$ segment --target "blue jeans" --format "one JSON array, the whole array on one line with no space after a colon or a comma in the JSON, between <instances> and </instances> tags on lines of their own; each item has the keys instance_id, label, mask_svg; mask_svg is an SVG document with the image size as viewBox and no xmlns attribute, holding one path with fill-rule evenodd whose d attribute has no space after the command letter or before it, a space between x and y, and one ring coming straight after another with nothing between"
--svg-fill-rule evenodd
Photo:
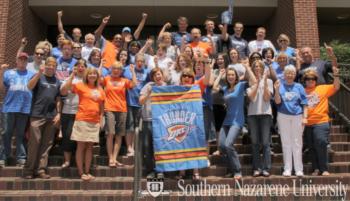
<instances>
[{"instance_id":1,"label":"blue jeans","mask_svg":"<svg viewBox=\"0 0 350 201\"><path fill-rule=\"evenodd\" d=\"M10 156L11 152L12 136L15 130L16 140L16 160L21 163L25 162L26 158L26 151L24 141L25 131L29 116L28 114L18 113L5 113L3 114L4 126L4 133L3 140L4 148L1 154L0 155L0 160L5 160Z\"/></svg>"},{"instance_id":2,"label":"blue jeans","mask_svg":"<svg viewBox=\"0 0 350 201\"><path fill-rule=\"evenodd\" d=\"M305 134L307 138L308 143L309 143L311 159L312 163L312 166L313 170L318 169L320 170L320 172L328 171L328 153L327 151L328 139L330 132L330 126L328 122L326 123L317 124L310 126L306 126L305 129Z\"/></svg>"},{"instance_id":3,"label":"blue jeans","mask_svg":"<svg viewBox=\"0 0 350 201\"><path fill-rule=\"evenodd\" d=\"M248 123L250 134L252 146L252 153L253 171L256 170L260 170L258 171L264 170L269 171L271 168L271 153L270 142L271 136L270 129L272 121L271 115L250 115L252 116L248 116ZM260 154L260 148L261 144L263 148L263 163L261 163Z\"/></svg>"},{"instance_id":4,"label":"blue jeans","mask_svg":"<svg viewBox=\"0 0 350 201\"><path fill-rule=\"evenodd\" d=\"M231 125L233 126L222 126L219 136L219 147L222 153L226 154L227 159L229 168L232 174L241 174L241 167L238 154L235 149L234 147L234 143L239 134L240 134L241 128L237 126Z\"/></svg>"}]
</instances>

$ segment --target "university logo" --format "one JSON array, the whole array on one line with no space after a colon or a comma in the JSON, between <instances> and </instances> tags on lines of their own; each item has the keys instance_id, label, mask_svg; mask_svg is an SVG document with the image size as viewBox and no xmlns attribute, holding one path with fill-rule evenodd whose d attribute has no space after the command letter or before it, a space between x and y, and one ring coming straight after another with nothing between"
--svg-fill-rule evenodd
<instances>
[{"instance_id":1,"label":"university logo","mask_svg":"<svg viewBox=\"0 0 350 201\"><path fill-rule=\"evenodd\" d=\"M164 183L163 179L159 179L153 178L155 179L147 179L147 190L150 195L154 197L157 197L162 194L162 193L164 189Z\"/></svg>"},{"instance_id":2,"label":"university logo","mask_svg":"<svg viewBox=\"0 0 350 201\"><path fill-rule=\"evenodd\" d=\"M165 136L165 140L168 141L175 141L178 143L180 143L185 140L189 133L196 127L193 123L194 123L196 117L196 113L190 112L189 111L180 109L181 110L171 110L160 116L160 119L164 127L166 128L167 132L167 136Z\"/></svg>"}]
</instances>

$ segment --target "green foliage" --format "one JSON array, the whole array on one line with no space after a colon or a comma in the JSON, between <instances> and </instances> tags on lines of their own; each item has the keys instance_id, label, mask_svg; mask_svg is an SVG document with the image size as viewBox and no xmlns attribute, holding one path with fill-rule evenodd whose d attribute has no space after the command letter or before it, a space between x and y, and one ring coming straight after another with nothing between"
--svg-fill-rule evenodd
<instances>
[{"instance_id":1,"label":"green foliage","mask_svg":"<svg viewBox=\"0 0 350 201\"><path fill-rule=\"evenodd\" d=\"M346 83L349 87L350 79L350 43L341 43L341 42L337 40L332 40L328 45L332 47L335 55L337 58L340 70L340 77L343 83ZM325 60L329 60L328 56L327 55L325 47L321 47L320 50L321 55L321 59Z\"/></svg>"}]
</instances>

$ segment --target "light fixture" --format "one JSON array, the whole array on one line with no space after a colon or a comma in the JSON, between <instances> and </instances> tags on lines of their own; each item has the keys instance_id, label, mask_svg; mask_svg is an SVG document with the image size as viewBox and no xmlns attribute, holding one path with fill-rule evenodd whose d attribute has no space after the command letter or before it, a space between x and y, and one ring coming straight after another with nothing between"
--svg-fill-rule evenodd
<instances>
[{"instance_id":1,"label":"light fixture","mask_svg":"<svg viewBox=\"0 0 350 201\"><path fill-rule=\"evenodd\" d=\"M337 16L337 19L340 20L345 20L349 18L350 16L350 14L341 14Z\"/></svg>"},{"instance_id":2,"label":"light fixture","mask_svg":"<svg viewBox=\"0 0 350 201\"><path fill-rule=\"evenodd\" d=\"M91 12L90 17L94 19L98 19L102 18L102 14L98 13L92 13Z\"/></svg>"}]
</instances>

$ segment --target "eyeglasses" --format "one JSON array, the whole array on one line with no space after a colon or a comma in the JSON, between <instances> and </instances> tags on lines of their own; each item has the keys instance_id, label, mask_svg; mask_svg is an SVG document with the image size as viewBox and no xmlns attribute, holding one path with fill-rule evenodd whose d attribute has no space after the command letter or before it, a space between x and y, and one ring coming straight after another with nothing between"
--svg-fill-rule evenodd
<instances>
[{"instance_id":1,"label":"eyeglasses","mask_svg":"<svg viewBox=\"0 0 350 201\"><path fill-rule=\"evenodd\" d=\"M282 39L280 40L278 41L280 42L288 42L288 40Z\"/></svg>"},{"instance_id":2,"label":"eyeglasses","mask_svg":"<svg viewBox=\"0 0 350 201\"><path fill-rule=\"evenodd\" d=\"M305 81L316 81L316 78L314 77L307 77L306 76Z\"/></svg>"},{"instance_id":3,"label":"eyeglasses","mask_svg":"<svg viewBox=\"0 0 350 201\"><path fill-rule=\"evenodd\" d=\"M73 49L80 49L82 47L79 46L75 46L77 47L73 47Z\"/></svg>"},{"instance_id":4,"label":"eyeglasses","mask_svg":"<svg viewBox=\"0 0 350 201\"><path fill-rule=\"evenodd\" d=\"M120 37L115 37L114 40L122 40L122 38Z\"/></svg>"},{"instance_id":5,"label":"eyeglasses","mask_svg":"<svg viewBox=\"0 0 350 201\"><path fill-rule=\"evenodd\" d=\"M258 56L253 56L252 59L262 59Z\"/></svg>"},{"instance_id":6,"label":"eyeglasses","mask_svg":"<svg viewBox=\"0 0 350 201\"><path fill-rule=\"evenodd\" d=\"M43 56L44 54L45 53L41 53L35 52L35 55L39 56Z\"/></svg>"}]
</instances>

